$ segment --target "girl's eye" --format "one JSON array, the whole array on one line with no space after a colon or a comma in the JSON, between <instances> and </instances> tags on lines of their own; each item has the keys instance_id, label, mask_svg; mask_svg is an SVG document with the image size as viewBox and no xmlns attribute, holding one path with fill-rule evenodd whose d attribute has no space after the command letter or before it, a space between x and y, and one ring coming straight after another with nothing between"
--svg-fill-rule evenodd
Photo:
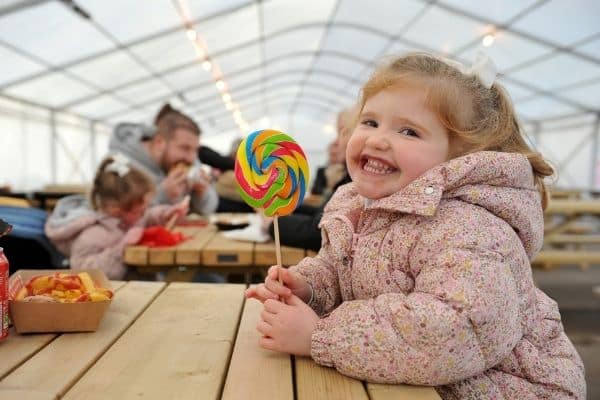
<instances>
[{"instance_id":1,"label":"girl's eye","mask_svg":"<svg viewBox=\"0 0 600 400\"><path fill-rule=\"evenodd\" d=\"M376 121L369 119L361 121L361 124L372 127L376 128L378 125Z\"/></svg>"},{"instance_id":2,"label":"girl's eye","mask_svg":"<svg viewBox=\"0 0 600 400\"><path fill-rule=\"evenodd\" d=\"M406 136L419 137L419 134L415 131L412 129L408 128L404 128L400 130L399 133Z\"/></svg>"}]
</instances>

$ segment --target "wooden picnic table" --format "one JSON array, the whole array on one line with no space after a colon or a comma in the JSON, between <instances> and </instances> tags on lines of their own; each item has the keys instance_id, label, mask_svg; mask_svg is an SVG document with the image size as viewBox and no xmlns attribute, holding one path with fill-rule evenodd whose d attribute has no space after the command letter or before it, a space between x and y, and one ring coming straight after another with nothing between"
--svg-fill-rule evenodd
<instances>
[{"instance_id":1,"label":"wooden picnic table","mask_svg":"<svg viewBox=\"0 0 600 400\"><path fill-rule=\"evenodd\" d=\"M553 215L574 215L589 214L600 215L600 200L581 200L559 199L551 199L545 212L546 214Z\"/></svg>"},{"instance_id":2,"label":"wooden picnic table","mask_svg":"<svg viewBox=\"0 0 600 400\"><path fill-rule=\"evenodd\" d=\"M225 274L232 273L240 273L244 274L248 283L252 273L264 273L269 266L276 264L275 244L271 242L265 243L258 243L228 239L214 225L210 224L204 227L177 227L176 230L181 232L189 239L176 246L157 248L151 248L139 245L126 247L124 254L124 263L135 268L140 272L145 273L161 271L167 272L167 280L190 280L195 272L201 270ZM294 265L305 257L307 253L304 249L282 246L282 261L284 265Z\"/></svg>"},{"instance_id":3,"label":"wooden picnic table","mask_svg":"<svg viewBox=\"0 0 600 400\"><path fill-rule=\"evenodd\" d=\"M44 186L43 188L38 190L14 192L10 191L0 193L1 196L5 198L4 202L8 204L8 198L19 199L24 200L26 203L21 202L21 204L25 204L41 208L47 210L51 210L60 198L75 194L85 194L90 190L89 185L71 184L62 185L54 184Z\"/></svg>"},{"instance_id":4,"label":"wooden picnic table","mask_svg":"<svg viewBox=\"0 0 600 400\"><path fill-rule=\"evenodd\" d=\"M600 200L564 199L551 199L545 213L545 228L544 247L532 262L546 267L563 264L577 264L585 268L594 263L600 263L600 249L588 247L600 245L600 235L598 231L598 223L595 219L600 215Z\"/></svg>"},{"instance_id":5,"label":"wooden picnic table","mask_svg":"<svg viewBox=\"0 0 600 400\"><path fill-rule=\"evenodd\" d=\"M243 299L244 285L218 284L144 282L112 282L116 291L113 301L96 332L84 333L17 335L11 327L10 336L0 344L0 399L64 400L125 399L302 399L440 399L433 388L404 385L387 385L369 384L341 375L333 369L319 366L310 359L267 351L257 346L258 334L255 327L261 308L260 303Z\"/></svg>"},{"instance_id":6,"label":"wooden picnic table","mask_svg":"<svg viewBox=\"0 0 600 400\"><path fill-rule=\"evenodd\" d=\"M564 188L557 188L551 187L547 189L552 199L580 199L585 192L580 189Z\"/></svg>"}]
</instances>

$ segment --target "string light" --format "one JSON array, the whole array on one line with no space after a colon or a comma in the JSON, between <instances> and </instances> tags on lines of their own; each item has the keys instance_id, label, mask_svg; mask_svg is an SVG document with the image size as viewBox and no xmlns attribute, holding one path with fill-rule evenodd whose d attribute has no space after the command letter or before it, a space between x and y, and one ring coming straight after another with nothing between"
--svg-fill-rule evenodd
<instances>
[{"instance_id":1,"label":"string light","mask_svg":"<svg viewBox=\"0 0 600 400\"><path fill-rule=\"evenodd\" d=\"M193 44L196 55L199 59L204 57L205 53L204 49L203 49L199 46L197 42L193 42Z\"/></svg>"},{"instance_id":2,"label":"string light","mask_svg":"<svg viewBox=\"0 0 600 400\"><path fill-rule=\"evenodd\" d=\"M483 46L485 47L489 47L494 43L495 39L494 35L492 34L487 34L483 37L482 42Z\"/></svg>"},{"instance_id":3,"label":"string light","mask_svg":"<svg viewBox=\"0 0 600 400\"><path fill-rule=\"evenodd\" d=\"M242 116L238 105L233 103L231 94L227 90L227 85L223 79L223 74L218 65L214 60L209 60L208 51L208 47L203 39L193 27L191 13L190 13L187 0L179 0L174 3L186 29L186 35L193 45L198 61L201 61L201 66L205 71L210 72L215 82L216 88L221 92L225 107L228 111L232 111L233 117L239 128L243 131L247 131L249 127Z\"/></svg>"},{"instance_id":4,"label":"string light","mask_svg":"<svg viewBox=\"0 0 600 400\"><path fill-rule=\"evenodd\" d=\"M206 60L203 62L202 63L202 68L206 71L208 72L209 71L212 69L212 65L210 61Z\"/></svg>"},{"instance_id":5,"label":"string light","mask_svg":"<svg viewBox=\"0 0 600 400\"><path fill-rule=\"evenodd\" d=\"M197 34L195 30L190 28L190 29L187 30L187 35L188 39L192 41L196 40L197 36Z\"/></svg>"}]
</instances>

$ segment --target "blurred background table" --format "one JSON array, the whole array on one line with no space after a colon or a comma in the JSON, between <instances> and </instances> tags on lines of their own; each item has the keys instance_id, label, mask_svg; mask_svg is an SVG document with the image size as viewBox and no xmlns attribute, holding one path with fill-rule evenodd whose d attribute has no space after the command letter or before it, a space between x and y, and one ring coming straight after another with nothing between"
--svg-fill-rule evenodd
<instances>
[{"instance_id":1,"label":"blurred background table","mask_svg":"<svg viewBox=\"0 0 600 400\"><path fill-rule=\"evenodd\" d=\"M159 271L166 272L166 281L190 281L194 274L199 271L216 272L225 276L231 273L243 273L246 284L250 282L252 274L265 274L268 267L277 263L274 242L260 243L236 240L225 237L214 225L210 224L204 227L191 227L179 226L174 229L181 232L189 239L175 246L154 248L136 245L126 247L124 254L124 263L142 273L154 273ZM306 256L306 249L282 246L282 263L287 266L296 264Z\"/></svg>"},{"instance_id":2,"label":"blurred background table","mask_svg":"<svg viewBox=\"0 0 600 400\"><path fill-rule=\"evenodd\" d=\"M585 268L592 264L600 264L600 224L598 218L600 214L600 200L594 199L582 199L578 197L552 198L545 212L545 228L544 247L532 262L547 267L564 264L575 264Z\"/></svg>"}]
</instances>

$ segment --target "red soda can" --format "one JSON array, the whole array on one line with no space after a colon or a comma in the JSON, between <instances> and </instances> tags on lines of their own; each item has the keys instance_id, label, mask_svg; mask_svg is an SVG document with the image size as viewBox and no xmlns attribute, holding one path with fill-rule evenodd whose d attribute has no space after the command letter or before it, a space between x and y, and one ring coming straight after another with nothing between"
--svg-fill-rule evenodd
<instances>
[{"instance_id":1,"label":"red soda can","mask_svg":"<svg viewBox=\"0 0 600 400\"><path fill-rule=\"evenodd\" d=\"M0 341L8 336L9 315L8 304L8 288L9 266L8 261L4 254L3 250L0 246L0 319Z\"/></svg>"}]
</instances>

